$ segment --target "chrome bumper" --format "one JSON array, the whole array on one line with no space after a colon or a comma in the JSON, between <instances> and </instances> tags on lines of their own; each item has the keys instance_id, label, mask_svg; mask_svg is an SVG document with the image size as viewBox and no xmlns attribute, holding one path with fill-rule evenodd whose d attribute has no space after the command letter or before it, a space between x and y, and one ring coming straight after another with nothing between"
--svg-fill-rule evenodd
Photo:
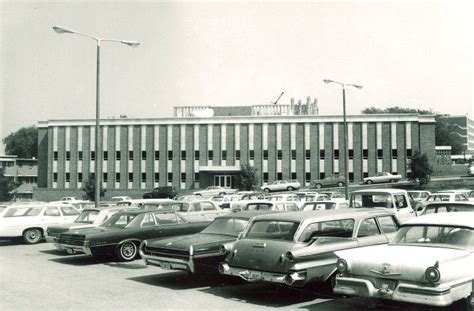
<instances>
[{"instance_id":1,"label":"chrome bumper","mask_svg":"<svg viewBox=\"0 0 474 311\"><path fill-rule=\"evenodd\" d=\"M55 246L58 250L65 251L69 254L76 254L80 253L88 255L92 255L90 248L85 246L72 245L62 244L56 243Z\"/></svg>"},{"instance_id":2,"label":"chrome bumper","mask_svg":"<svg viewBox=\"0 0 474 311\"><path fill-rule=\"evenodd\" d=\"M156 256L147 255L140 251L140 254L146 265L151 265L160 267L164 269L171 270L181 270L188 271L195 274L195 268L192 256L188 261L184 260L166 257Z\"/></svg>"},{"instance_id":3,"label":"chrome bumper","mask_svg":"<svg viewBox=\"0 0 474 311\"><path fill-rule=\"evenodd\" d=\"M221 274L240 277L241 278L248 282L254 282L263 281L277 283L281 284L285 284L285 278L286 274L260 271L234 267L229 266L227 263L224 262L219 265L219 271Z\"/></svg>"},{"instance_id":4,"label":"chrome bumper","mask_svg":"<svg viewBox=\"0 0 474 311\"><path fill-rule=\"evenodd\" d=\"M468 296L471 291L471 281L466 282L454 287L445 286L433 287L429 287L403 283L397 284L393 290L388 287L377 288L369 281L364 279L347 277L337 277L334 289L334 293L345 295L351 295L378 298L404 302L411 303L421 304L439 307L449 306L455 301Z\"/></svg>"}]
</instances>

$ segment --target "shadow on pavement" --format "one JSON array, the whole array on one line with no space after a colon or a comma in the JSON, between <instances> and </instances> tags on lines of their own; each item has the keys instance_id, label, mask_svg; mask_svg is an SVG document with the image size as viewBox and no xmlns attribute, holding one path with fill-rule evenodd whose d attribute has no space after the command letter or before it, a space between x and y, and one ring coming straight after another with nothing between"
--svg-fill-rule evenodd
<instances>
[{"instance_id":1,"label":"shadow on pavement","mask_svg":"<svg viewBox=\"0 0 474 311\"><path fill-rule=\"evenodd\" d=\"M60 258L49 259L49 261L77 266L82 266L98 264L102 264L106 262L111 262L110 258L102 258L84 255L71 255L66 257Z\"/></svg>"},{"instance_id":2,"label":"shadow on pavement","mask_svg":"<svg viewBox=\"0 0 474 311\"><path fill-rule=\"evenodd\" d=\"M109 263L105 263L105 265L116 268L131 269L135 270L139 269L143 269L147 268L147 266L143 264L139 263L129 262L107 262Z\"/></svg>"},{"instance_id":3,"label":"shadow on pavement","mask_svg":"<svg viewBox=\"0 0 474 311\"><path fill-rule=\"evenodd\" d=\"M66 253L68 252L58 250L56 249L52 249L48 250L40 250L39 252L46 254L52 255L63 256L71 256L71 254Z\"/></svg>"},{"instance_id":4,"label":"shadow on pavement","mask_svg":"<svg viewBox=\"0 0 474 311\"><path fill-rule=\"evenodd\" d=\"M179 290L213 286L222 286L232 284L243 284L240 280L231 279L225 276L215 274L203 275L191 275L186 272L178 271L149 275L131 278L128 279L150 285L165 287L172 289Z\"/></svg>"},{"instance_id":5,"label":"shadow on pavement","mask_svg":"<svg viewBox=\"0 0 474 311\"><path fill-rule=\"evenodd\" d=\"M357 297L351 298L337 298L333 300L316 303L300 307L300 309L323 311L331 311L335 310L340 311L368 310L373 311L422 311L429 310L421 306L406 304L391 302L383 303L380 301L373 299Z\"/></svg>"}]
</instances>

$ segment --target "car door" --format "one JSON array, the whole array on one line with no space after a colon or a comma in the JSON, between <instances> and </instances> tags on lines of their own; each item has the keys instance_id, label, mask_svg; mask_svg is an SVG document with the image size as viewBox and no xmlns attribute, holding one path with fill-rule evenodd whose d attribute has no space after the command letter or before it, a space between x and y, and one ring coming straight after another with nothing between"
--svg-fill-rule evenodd
<instances>
[{"instance_id":1,"label":"car door","mask_svg":"<svg viewBox=\"0 0 474 311\"><path fill-rule=\"evenodd\" d=\"M137 230L138 234L138 238L143 239L141 240L159 237L161 236L160 227L158 226L154 216L153 212L149 212L144 215L144 216L140 224L140 228Z\"/></svg>"},{"instance_id":2,"label":"car door","mask_svg":"<svg viewBox=\"0 0 474 311\"><path fill-rule=\"evenodd\" d=\"M59 207L54 206L48 206L50 207L46 207L41 218L41 223L44 225L56 224L60 224L64 222L62 219L62 216Z\"/></svg>"},{"instance_id":3,"label":"car door","mask_svg":"<svg viewBox=\"0 0 474 311\"><path fill-rule=\"evenodd\" d=\"M357 229L356 237L358 241L359 246L365 246L381 244L388 243L388 239L386 235L382 233L376 221L375 217L370 217L372 218L367 218L361 221Z\"/></svg>"},{"instance_id":4,"label":"car door","mask_svg":"<svg viewBox=\"0 0 474 311\"><path fill-rule=\"evenodd\" d=\"M408 202L406 196L402 194L396 194L394 195L393 196L393 201L396 210L397 216L402 222L409 219L413 217L415 217L415 213L413 209L408 205Z\"/></svg>"},{"instance_id":5,"label":"car door","mask_svg":"<svg viewBox=\"0 0 474 311\"><path fill-rule=\"evenodd\" d=\"M189 208L187 213L186 214L185 218L189 221L193 222L200 221L204 221L205 219L205 215L202 210L201 203L202 202L192 202L189 204Z\"/></svg>"},{"instance_id":6,"label":"car door","mask_svg":"<svg viewBox=\"0 0 474 311\"><path fill-rule=\"evenodd\" d=\"M220 215L219 211L215 205L210 202L201 202L200 205L202 210L203 220L211 221L215 219L214 218Z\"/></svg>"}]
</instances>

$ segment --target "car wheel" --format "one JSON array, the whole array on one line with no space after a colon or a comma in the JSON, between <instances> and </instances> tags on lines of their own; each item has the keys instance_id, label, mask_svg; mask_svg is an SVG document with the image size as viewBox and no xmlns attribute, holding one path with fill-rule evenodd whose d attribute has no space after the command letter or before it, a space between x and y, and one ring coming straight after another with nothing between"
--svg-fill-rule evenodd
<instances>
[{"instance_id":1,"label":"car wheel","mask_svg":"<svg viewBox=\"0 0 474 311\"><path fill-rule=\"evenodd\" d=\"M319 184L319 183L315 185L315 188L319 189L322 188L322 184Z\"/></svg>"},{"instance_id":2,"label":"car wheel","mask_svg":"<svg viewBox=\"0 0 474 311\"><path fill-rule=\"evenodd\" d=\"M369 184L373 184L373 181L371 180L367 180L367 182L365 183Z\"/></svg>"},{"instance_id":3,"label":"car wheel","mask_svg":"<svg viewBox=\"0 0 474 311\"><path fill-rule=\"evenodd\" d=\"M288 187L287 188L288 191L292 191L295 189L291 186L290 186Z\"/></svg>"},{"instance_id":4,"label":"car wheel","mask_svg":"<svg viewBox=\"0 0 474 311\"><path fill-rule=\"evenodd\" d=\"M269 193L270 191L270 189L269 188L266 188L265 187L264 192Z\"/></svg>"},{"instance_id":5,"label":"car wheel","mask_svg":"<svg viewBox=\"0 0 474 311\"><path fill-rule=\"evenodd\" d=\"M338 182L337 185L339 187L341 187L345 184L342 182Z\"/></svg>"},{"instance_id":6,"label":"car wheel","mask_svg":"<svg viewBox=\"0 0 474 311\"><path fill-rule=\"evenodd\" d=\"M23 232L23 241L27 244L37 244L40 240L42 237L42 232L40 229L36 228L30 228L32 229L28 229Z\"/></svg>"},{"instance_id":7,"label":"car wheel","mask_svg":"<svg viewBox=\"0 0 474 311\"><path fill-rule=\"evenodd\" d=\"M134 259L137 255L138 254L138 250L137 246L134 242L128 241L130 242L125 242L120 245L117 251L117 258L121 261L130 261Z\"/></svg>"}]
</instances>

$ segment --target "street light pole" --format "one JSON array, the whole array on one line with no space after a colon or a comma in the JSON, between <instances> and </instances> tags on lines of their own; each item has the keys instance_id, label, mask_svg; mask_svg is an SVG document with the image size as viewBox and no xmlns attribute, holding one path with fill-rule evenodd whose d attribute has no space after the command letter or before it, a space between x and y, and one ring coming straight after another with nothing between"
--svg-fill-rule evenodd
<instances>
[{"instance_id":1,"label":"street light pole","mask_svg":"<svg viewBox=\"0 0 474 311\"><path fill-rule=\"evenodd\" d=\"M100 200L101 171L102 153L102 148L100 130L100 43L103 41L116 42L127 45L131 47L137 47L141 43L134 41L123 40L109 39L103 39L75 31L63 27L55 26L54 25L53 29L56 33L61 34L67 33L80 35L85 37L90 38L95 40L97 45L96 60L96 107L95 130L95 148L96 152L95 159L95 206L99 208Z\"/></svg>"},{"instance_id":2,"label":"street light pole","mask_svg":"<svg viewBox=\"0 0 474 311\"><path fill-rule=\"evenodd\" d=\"M348 146L348 133L346 115L346 105L345 86L352 86L361 90L362 86L360 85L350 84L346 84L339 82L327 79L324 80L324 83L335 83L341 85L342 89L343 108L344 142L344 154L345 172L344 176L345 196L346 200L349 200L349 167Z\"/></svg>"}]
</instances>

